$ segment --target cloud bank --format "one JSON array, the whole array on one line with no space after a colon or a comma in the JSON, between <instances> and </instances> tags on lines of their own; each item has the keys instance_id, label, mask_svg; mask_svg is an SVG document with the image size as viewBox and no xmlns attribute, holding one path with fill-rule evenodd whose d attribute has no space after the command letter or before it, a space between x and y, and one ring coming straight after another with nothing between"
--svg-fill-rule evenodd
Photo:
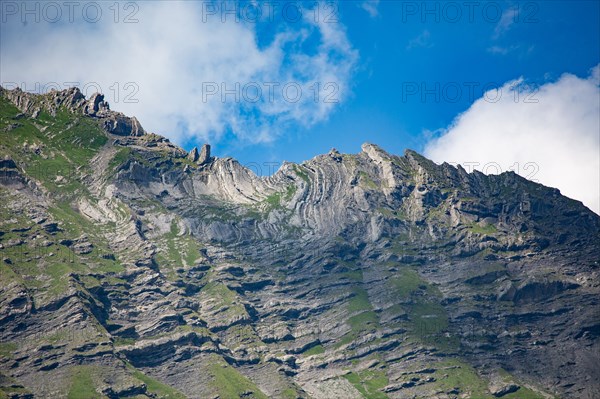
<instances>
[{"instance_id":1,"label":"cloud bank","mask_svg":"<svg viewBox=\"0 0 600 399\"><path fill-rule=\"evenodd\" d=\"M93 7L58 10L61 16L41 2L30 2L25 6L31 13L24 13L19 2L17 13L11 8L3 9L1 33L0 82L9 89L16 85L28 91L47 91L53 87L65 88L76 81L88 96L100 88L113 109L136 116L147 130L163 134L181 144L191 141L218 141L227 136L245 143L271 142L291 126L308 127L327 118L350 93L349 83L358 58L335 14L336 10L321 4L315 5L319 10L295 7L268 9L256 2L219 2L154 1L141 3L123 2L101 2L101 18Z\"/></svg>"},{"instance_id":2,"label":"cloud bank","mask_svg":"<svg viewBox=\"0 0 600 399\"><path fill-rule=\"evenodd\" d=\"M545 185L558 188L562 194L581 201L596 213L600 212L600 66L596 66L585 79L569 74L564 74L556 81L546 83L538 87L527 87L522 80L509 82L500 88L486 93L465 112L457 117L449 127L442 130L440 136L429 141L425 148L425 155L437 162L447 161L467 165L486 173L498 173L502 171L512 170L521 175Z\"/></svg>"}]
</instances>

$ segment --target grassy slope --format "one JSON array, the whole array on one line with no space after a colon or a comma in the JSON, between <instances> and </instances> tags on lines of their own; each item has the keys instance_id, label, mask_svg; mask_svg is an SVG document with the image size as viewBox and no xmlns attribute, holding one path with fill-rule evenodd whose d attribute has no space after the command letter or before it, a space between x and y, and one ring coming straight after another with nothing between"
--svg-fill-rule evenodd
<instances>
[{"instance_id":1,"label":"grassy slope","mask_svg":"<svg viewBox=\"0 0 600 399\"><path fill-rule=\"evenodd\" d=\"M50 234L17 209L6 206L0 207L0 220L1 242L20 239L25 240L24 244L0 249L0 257L11 262L0 262L0 276L4 287L11 281L26 287L39 306L51 299L64 294L70 286L69 277L73 273L78 275L86 288L101 285L101 281L91 275L102 275L104 281L123 282L113 275L124 270L119 261L102 257L111 252L99 226L95 225L74 209L72 205L79 196L90 197L83 180L90 171L90 161L100 148L106 144L108 138L94 120L83 117L75 117L66 111L59 111L55 118L43 112L37 120L19 117L20 111L4 98L0 98L0 158L7 156L13 159L26 175L49 193L52 200L47 212L53 219L60 222L61 231ZM100 371L93 366L72 366L71 371L71 380L68 387L68 398L104 398L97 390L99 384L96 378ZM185 398L181 393L131 368L132 377L146 384L148 392L155 394L160 398ZM74 337L87 339L91 342L95 333L91 331L86 335L79 331L75 334L71 331L62 330L45 336L36 336L37 343L72 344ZM93 246L92 253L79 256L59 241L66 239L74 239L86 234ZM20 344L15 342L1 342L0 347L0 357L10 357ZM112 170L125 161L130 154L127 148L119 151L109 166ZM14 201L13 194L7 189L0 186L0 203L9 204ZM7 392L28 392L24 389L3 387L0 391L0 397L7 397ZM191 251L185 251L186 260L191 263L194 259ZM104 328L97 323L97 329L101 334L105 334ZM51 245L41 246L37 243L49 241ZM31 236L38 236L34 243Z\"/></svg>"}]
</instances>

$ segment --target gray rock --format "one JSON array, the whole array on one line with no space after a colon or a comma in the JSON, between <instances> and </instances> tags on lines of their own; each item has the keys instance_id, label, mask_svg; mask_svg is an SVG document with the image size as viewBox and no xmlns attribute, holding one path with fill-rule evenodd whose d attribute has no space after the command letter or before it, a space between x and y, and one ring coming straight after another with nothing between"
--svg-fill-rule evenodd
<instances>
[{"instance_id":1,"label":"gray rock","mask_svg":"<svg viewBox=\"0 0 600 399\"><path fill-rule=\"evenodd\" d=\"M502 397L508 394L518 391L521 388L517 385L512 383L501 384L503 383L499 383L489 387L490 391L491 394L497 397Z\"/></svg>"},{"instance_id":2,"label":"gray rock","mask_svg":"<svg viewBox=\"0 0 600 399\"><path fill-rule=\"evenodd\" d=\"M199 155L197 147L194 147L189 153L187 157L187 159L193 162L197 162L199 157Z\"/></svg>"},{"instance_id":3,"label":"gray rock","mask_svg":"<svg viewBox=\"0 0 600 399\"><path fill-rule=\"evenodd\" d=\"M204 144L201 149L200 153L198 157L197 162L199 165L203 165L207 163L211 160L211 148L209 144Z\"/></svg>"}]
</instances>

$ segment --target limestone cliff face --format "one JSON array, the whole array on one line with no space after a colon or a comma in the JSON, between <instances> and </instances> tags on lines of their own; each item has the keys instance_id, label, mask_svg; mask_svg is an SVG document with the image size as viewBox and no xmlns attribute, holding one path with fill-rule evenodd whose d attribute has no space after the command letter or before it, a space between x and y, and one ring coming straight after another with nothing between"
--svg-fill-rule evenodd
<instances>
[{"instance_id":1,"label":"limestone cliff face","mask_svg":"<svg viewBox=\"0 0 600 399\"><path fill-rule=\"evenodd\" d=\"M599 360L598 270L600 218L579 203L512 173L490 176L432 162L410 150L398 157L367 143L358 154L340 154L336 149L300 164L286 163L271 177L259 177L234 159L213 157L208 146L187 152L160 136L145 131L136 120L110 110L100 94L86 100L76 88L40 96L0 88L0 200L4 204L0 229L0 392L10 397L68 397L310 398L501 397L596 397L599 392L597 364Z\"/></svg>"}]
</instances>

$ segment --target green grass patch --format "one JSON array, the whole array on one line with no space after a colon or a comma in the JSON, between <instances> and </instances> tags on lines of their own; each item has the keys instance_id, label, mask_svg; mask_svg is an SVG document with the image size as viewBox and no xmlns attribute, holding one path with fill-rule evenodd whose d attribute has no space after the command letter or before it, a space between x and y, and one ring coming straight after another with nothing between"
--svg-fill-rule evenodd
<instances>
[{"instance_id":1,"label":"green grass patch","mask_svg":"<svg viewBox=\"0 0 600 399\"><path fill-rule=\"evenodd\" d=\"M226 343L228 347L232 348L236 348L242 345L249 347L254 347L259 346L264 344L258 335L250 325L235 325L226 330Z\"/></svg>"},{"instance_id":2,"label":"green grass patch","mask_svg":"<svg viewBox=\"0 0 600 399\"><path fill-rule=\"evenodd\" d=\"M12 352L15 351L18 347L15 343L9 342L0 342L0 357L11 358L12 356Z\"/></svg>"},{"instance_id":3,"label":"green grass patch","mask_svg":"<svg viewBox=\"0 0 600 399\"><path fill-rule=\"evenodd\" d=\"M372 306L369 300L367 291L360 287L354 287L352 291L354 295L350 299L347 310L351 313L368 310L372 310Z\"/></svg>"},{"instance_id":4,"label":"green grass patch","mask_svg":"<svg viewBox=\"0 0 600 399\"><path fill-rule=\"evenodd\" d=\"M286 189L286 191L283 198L286 201L290 201L293 197L297 190L297 187L294 185L288 185Z\"/></svg>"},{"instance_id":5,"label":"green grass patch","mask_svg":"<svg viewBox=\"0 0 600 399\"><path fill-rule=\"evenodd\" d=\"M93 266L94 272L113 273L119 273L126 270L118 260L106 259L103 256L107 254L112 254L108 243L101 233L98 225L86 218L74 209L67 203L58 203L58 206L49 208L50 213L54 219L62 222L61 227L66 231L56 235L65 238L74 238L85 234L93 245L92 253L82 255L77 255L73 253L69 255L70 259L74 259L76 264L80 261L85 263L87 270L88 266Z\"/></svg>"},{"instance_id":6,"label":"green grass patch","mask_svg":"<svg viewBox=\"0 0 600 399\"><path fill-rule=\"evenodd\" d=\"M437 370L433 373L433 377L437 379L433 384L441 390L447 391L455 388L459 388L461 395L474 399L491 399L495 398L488 390L489 382L480 376L473 367L466 363L456 359L441 362L434 365ZM544 399L543 395L521 385L521 388L515 392L503 396L503 398L512 399ZM502 373L506 382L513 381L513 378L507 372Z\"/></svg>"},{"instance_id":7,"label":"green grass patch","mask_svg":"<svg viewBox=\"0 0 600 399\"><path fill-rule=\"evenodd\" d=\"M162 247L159 248L157 259L167 277L173 279L177 278L174 269L180 267L192 267L200 257L200 246L193 236L186 234L180 234L177 221L173 220L170 227L170 231L166 234L162 236Z\"/></svg>"},{"instance_id":8,"label":"green grass patch","mask_svg":"<svg viewBox=\"0 0 600 399\"><path fill-rule=\"evenodd\" d=\"M490 235L498 232L498 230L496 226L492 224L489 224L484 226L474 223L468 227L468 230L474 233L482 235Z\"/></svg>"},{"instance_id":9,"label":"green grass patch","mask_svg":"<svg viewBox=\"0 0 600 399\"><path fill-rule=\"evenodd\" d=\"M133 345L136 343L136 339L132 338L115 337L114 340L113 345L116 346L126 346Z\"/></svg>"},{"instance_id":10,"label":"green grass patch","mask_svg":"<svg viewBox=\"0 0 600 399\"><path fill-rule=\"evenodd\" d=\"M56 263L51 261L45 269L45 271L52 279L52 284L48 288L48 292L53 295L57 295L64 292L68 289L69 282L68 277L73 269L68 265L62 262Z\"/></svg>"},{"instance_id":11,"label":"green grass patch","mask_svg":"<svg viewBox=\"0 0 600 399\"><path fill-rule=\"evenodd\" d=\"M119 148L113 157L109 162L109 167L108 165L109 170L113 171L117 168L123 164L130 158L132 151L130 148L126 147L121 147L123 148Z\"/></svg>"},{"instance_id":12,"label":"green grass patch","mask_svg":"<svg viewBox=\"0 0 600 399\"><path fill-rule=\"evenodd\" d=\"M472 366L458 360L449 360L433 365L437 369L433 375L436 380L434 384L442 390L447 391L451 390L455 388L459 388L460 392L466 394L468 398L475 399L486 399L491 397L487 390L488 383L480 377Z\"/></svg>"},{"instance_id":13,"label":"green grass patch","mask_svg":"<svg viewBox=\"0 0 600 399\"><path fill-rule=\"evenodd\" d=\"M245 393L252 392L253 398L258 399L268 399L268 397L251 381L225 362L222 358L217 355L211 355L210 365L208 371L212 378L212 386L217 392L221 399L239 399Z\"/></svg>"},{"instance_id":14,"label":"green grass patch","mask_svg":"<svg viewBox=\"0 0 600 399\"><path fill-rule=\"evenodd\" d=\"M382 370L367 370L356 373L354 372L344 375L344 378L348 380L363 396L366 399L388 399L388 396L379 390L388 385L389 381L384 371Z\"/></svg>"},{"instance_id":15,"label":"green grass patch","mask_svg":"<svg viewBox=\"0 0 600 399\"><path fill-rule=\"evenodd\" d=\"M348 324L352 329L347 333L336 343L335 347L338 348L352 342L362 335L377 330L379 327L379 319L372 306L369 300L367 291L360 287L355 287L352 289L353 295L348 302L347 309L348 313L353 314L347 321Z\"/></svg>"},{"instance_id":16,"label":"green grass patch","mask_svg":"<svg viewBox=\"0 0 600 399\"><path fill-rule=\"evenodd\" d=\"M79 399L83 398L90 399L104 399L105 397L96 391L96 383L93 377L94 375L98 375L96 367L90 366L76 366L71 379L71 385L68 394L68 399Z\"/></svg>"},{"instance_id":17,"label":"green grass patch","mask_svg":"<svg viewBox=\"0 0 600 399\"><path fill-rule=\"evenodd\" d=\"M515 392L503 396L504 398L513 399L543 399L544 397L543 395L535 391L524 386L511 375L510 373L503 369L499 369L499 373L502 378L504 382L510 383L511 382L515 383L521 387Z\"/></svg>"},{"instance_id":18,"label":"green grass patch","mask_svg":"<svg viewBox=\"0 0 600 399\"><path fill-rule=\"evenodd\" d=\"M81 175L90 173L90 161L107 142L108 138L98 121L84 116L76 115L65 109L59 110L55 118L45 113L35 120L29 117L14 119L20 111L4 98L0 102L2 110L0 114L0 155L9 155L24 168L27 175L40 182L44 187L58 196L65 198L72 198L75 194L87 192L80 180ZM7 131L7 126L15 127ZM27 142L27 146L22 145Z\"/></svg>"},{"instance_id":19,"label":"green grass patch","mask_svg":"<svg viewBox=\"0 0 600 399\"><path fill-rule=\"evenodd\" d=\"M346 272L345 272L340 275L347 278L350 280L357 282L362 282L363 280L363 275L362 271L358 270L354 270Z\"/></svg>"},{"instance_id":20,"label":"green grass patch","mask_svg":"<svg viewBox=\"0 0 600 399\"><path fill-rule=\"evenodd\" d=\"M231 305L235 299L236 294L223 284L218 282L211 282L202 288L201 292L212 298L217 299L224 305Z\"/></svg>"},{"instance_id":21,"label":"green grass patch","mask_svg":"<svg viewBox=\"0 0 600 399\"><path fill-rule=\"evenodd\" d=\"M292 388L287 388L283 391L282 392L282 398L285 399L296 399L300 397L299 392L296 390Z\"/></svg>"},{"instance_id":22,"label":"green grass patch","mask_svg":"<svg viewBox=\"0 0 600 399\"><path fill-rule=\"evenodd\" d=\"M6 98L2 96L0 96L0 118L8 118L6 119L12 118L18 114L20 113L19 109L11 102Z\"/></svg>"},{"instance_id":23,"label":"green grass patch","mask_svg":"<svg viewBox=\"0 0 600 399\"><path fill-rule=\"evenodd\" d=\"M273 193L266 198L265 201L268 206L268 209L275 209L281 207L281 202L282 194L280 193Z\"/></svg>"},{"instance_id":24,"label":"green grass patch","mask_svg":"<svg viewBox=\"0 0 600 399\"><path fill-rule=\"evenodd\" d=\"M409 316L412 320L415 326L415 330L419 335L426 336L432 334L439 334L448 328L448 319L445 309L440 304L428 302L424 302L422 303L418 303L407 306L409 312Z\"/></svg>"},{"instance_id":25,"label":"green grass patch","mask_svg":"<svg viewBox=\"0 0 600 399\"><path fill-rule=\"evenodd\" d=\"M526 387L522 386L521 385L520 389L515 392L503 396L503 398L510 399L543 399L546 397L545 396Z\"/></svg>"},{"instance_id":26,"label":"green grass patch","mask_svg":"<svg viewBox=\"0 0 600 399\"><path fill-rule=\"evenodd\" d=\"M324 347L320 344L316 345L302 353L305 356L311 356L316 355L323 354L325 351Z\"/></svg>"},{"instance_id":27,"label":"green grass patch","mask_svg":"<svg viewBox=\"0 0 600 399\"><path fill-rule=\"evenodd\" d=\"M247 317L248 315L245 307L236 300L237 294L222 283L211 281L200 290L200 299L203 301L210 301L212 307L216 309L223 309L223 311L219 314L222 319L228 319L232 320L241 317Z\"/></svg>"},{"instance_id":28,"label":"green grass patch","mask_svg":"<svg viewBox=\"0 0 600 399\"><path fill-rule=\"evenodd\" d=\"M295 174L303 180L308 186L310 183L310 179L308 174L302 170L302 168L298 165L294 164L293 167Z\"/></svg>"},{"instance_id":29,"label":"green grass patch","mask_svg":"<svg viewBox=\"0 0 600 399\"><path fill-rule=\"evenodd\" d=\"M45 231L41 226L33 224L29 221L24 221L15 213L11 212L3 213L9 219L14 219L22 226L32 227L26 234L30 236L39 235L40 239L20 245L3 249L2 254L12 260L12 265L1 264L0 269L3 279L17 281L31 289L35 300L40 304L65 292L70 287L70 274L79 274L87 287L100 286L105 279L111 279L110 275L124 270L123 266L115 260L103 258L105 254L109 253L105 239L97 234L98 228L71 208L67 203L60 203L56 206L48 208L53 220L60 221L61 230L52 235ZM63 239L73 239L80 236L84 233L88 235L88 240L94 246L89 254L76 254L70 247L56 243ZM85 276L91 272L105 276L101 279ZM39 245L44 239L54 243L48 245ZM19 238L16 234L13 238ZM3 239L7 238L6 234Z\"/></svg>"},{"instance_id":30,"label":"green grass patch","mask_svg":"<svg viewBox=\"0 0 600 399\"><path fill-rule=\"evenodd\" d=\"M400 211L398 210L394 210L387 208L379 207L381 208L377 208L377 211L387 218L390 219L402 219L402 215Z\"/></svg>"},{"instance_id":31,"label":"green grass patch","mask_svg":"<svg viewBox=\"0 0 600 399\"><path fill-rule=\"evenodd\" d=\"M133 368L132 366L128 365L133 372L133 376L146 384L148 392L155 395L159 398L164 399L186 399L186 396L177 390L152 378L146 375L140 371Z\"/></svg>"},{"instance_id":32,"label":"green grass patch","mask_svg":"<svg viewBox=\"0 0 600 399\"><path fill-rule=\"evenodd\" d=\"M348 321L353 330L362 330L360 331L369 330L375 330L378 326L378 319L377 314L373 311L366 311L360 314L350 317Z\"/></svg>"},{"instance_id":33,"label":"green grass patch","mask_svg":"<svg viewBox=\"0 0 600 399\"><path fill-rule=\"evenodd\" d=\"M376 190L380 187L375 182L367 173L363 171L359 171L359 183L364 187L368 188L372 190Z\"/></svg>"},{"instance_id":34,"label":"green grass patch","mask_svg":"<svg viewBox=\"0 0 600 399\"><path fill-rule=\"evenodd\" d=\"M435 302L417 302L412 304L403 306L409 316L410 324L408 327L411 335L421 342L426 344L435 346L437 349L446 352L455 352L460 346L460 341L458 337L451 334L448 330L449 323L447 313L443 306Z\"/></svg>"},{"instance_id":35,"label":"green grass patch","mask_svg":"<svg viewBox=\"0 0 600 399\"><path fill-rule=\"evenodd\" d=\"M418 288L426 283L421 279L418 273L414 270L404 267L391 277L388 281L395 294L402 298L408 297L414 293L420 289Z\"/></svg>"},{"instance_id":36,"label":"green grass patch","mask_svg":"<svg viewBox=\"0 0 600 399\"><path fill-rule=\"evenodd\" d=\"M17 380L4 374L0 371L0 399L5 399L17 397L26 397L26 395L32 396L29 390L21 386Z\"/></svg>"}]
</instances>

